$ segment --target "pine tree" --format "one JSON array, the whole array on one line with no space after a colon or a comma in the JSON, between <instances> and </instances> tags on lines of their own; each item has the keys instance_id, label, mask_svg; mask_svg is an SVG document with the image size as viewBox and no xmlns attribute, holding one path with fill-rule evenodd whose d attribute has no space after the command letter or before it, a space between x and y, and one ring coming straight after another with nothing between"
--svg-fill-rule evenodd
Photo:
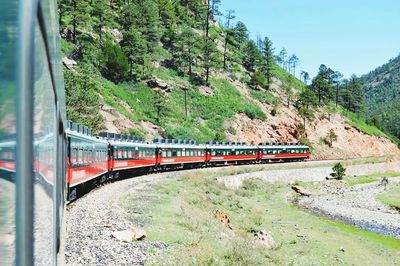
<instances>
[{"instance_id":1,"label":"pine tree","mask_svg":"<svg viewBox=\"0 0 400 266\"><path fill-rule=\"evenodd\" d=\"M160 39L158 27L159 21L159 16L158 7L156 3L152 0L138 0L138 5L137 3L139 17L138 20L138 28L141 33L148 43L148 47L150 52L154 51L155 48L158 44Z\"/></svg>"},{"instance_id":2,"label":"pine tree","mask_svg":"<svg viewBox=\"0 0 400 266\"><path fill-rule=\"evenodd\" d=\"M286 60L287 52L285 48L283 48L280 52L278 56L278 61L280 64L282 68L286 69Z\"/></svg>"},{"instance_id":3,"label":"pine tree","mask_svg":"<svg viewBox=\"0 0 400 266\"><path fill-rule=\"evenodd\" d=\"M158 6L158 10L159 14L158 15L162 25L167 29L169 29L175 26L178 19L177 18L176 10L177 6L177 2L176 1L166 0L155 0Z\"/></svg>"},{"instance_id":4,"label":"pine tree","mask_svg":"<svg viewBox=\"0 0 400 266\"><path fill-rule=\"evenodd\" d=\"M66 8L68 9L72 19L72 39L74 44L76 44L77 38L77 32L79 27L86 24L88 19L89 19L90 10L90 6L87 1L83 0L71 0L71 2L67 3Z\"/></svg>"},{"instance_id":5,"label":"pine tree","mask_svg":"<svg viewBox=\"0 0 400 266\"><path fill-rule=\"evenodd\" d=\"M262 51L265 59L265 63L264 72L266 76L267 80L267 84L268 86L271 84L272 80L272 73L275 62L274 50L272 42L268 37L265 37L265 38L262 45Z\"/></svg>"},{"instance_id":6,"label":"pine tree","mask_svg":"<svg viewBox=\"0 0 400 266\"><path fill-rule=\"evenodd\" d=\"M206 78L205 79L206 83L210 82L209 81L210 71L213 69L217 69L219 66L220 54L218 50L214 41L215 40L208 40L210 41L205 41L203 51L204 51L203 58L203 64L205 71Z\"/></svg>"},{"instance_id":7,"label":"pine tree","mask_svg":"<svg viewBox=\"0 0 400 266\"><path fill-rule=\"evenodd\" d=\"M91 10L91 14L94 19L94 25L99 37L100 47L102 43L102 33L105 23L109 22L111 18L111 14L107 4L106 0L96 0L91 4L92 8Z\"/></svg>"},{"instance_id":8,"label":"pine tree","mask_svg":"<svg viewBox=\"0 0 400 266\"><path fill-rule=\"evenodd\" d=\"M243 47L245 47L247 43L249 37L249 33L247 28L245 24L243 22L239 21L233 30L233 34L237 44L237 46L236 48L241 51L242 51Z\"/></svg>"},{"instance_id":9,"label":"pine tree","mask_svg":"<svg viewBox=\"0 0 400 266\"><path fill-rule=\"evenodd\" d=\"M318 97L318 100L319 104L325 104L332 100L334 95L333 80L333 76L334 72L329 68L328 69L325 65L321 65L319 69L319 71L317 75L312 81L311 87Z\"/></svg>"},{"instance_id":10,"label":"pine tree","mask_svg":"<svg viewBox=\"0 0 400 266\"><path fill-rule=\"evenodd\" d=\"M194 63L195 58L197 58L200 52L201 45L201 40L198 34L197 34L190 28L185 28L182 32L177 38L175 45L175 49L177 52L175 55L174 59L178 66L179 67L182 65L188 68L188 73L191 77L192 74Z\"/></svg>"},{"instance_id":11,"label":"pine tree","mask_svg":"<svg viewBox=\"0 0 400 266\"><path fill-rule=\"evenodd\" d=\"M138 79L139 75L143 77L143 68L145 64L145 56L148 52L146 41L144 40L139 32L133 28L123 33L123 39L121 42L121 46L128 60L129 66L129 73L134 76L135 79Z\"/></svg>"},{"instance_id":12,"label":"pine tree","mask_svg":"<svg viewBox=\"0 0 400 266\"><path fill-rule=\"evenodd\" d=\"M229 10L226 16L226 23L225 36L224 45L223 64L223 68L226 69L227 69L228 51L228 44L233 42L229 40L232 39L233 34L233 30L231 29L230 28L230 24L233 19L235 19L234 12L233 10Z\"/></svg>"},{"instance_id":13,"label":"pine tree","mask_svg":"<svg viewBox=\"0 0 400 266\"><path fill-rule=\"evenodd\" d=\"M260 51L258 49L256 44L253 40L249 40L251 41L248 41L246 46L244 50L244 55L243 64L249 72L250 71L254 71L256 66L257 66L260 61L261 57Z\"/></svg>"},{"instance_id":14,"label":"pine tree","mask_svg":"<svg viewBox=\"0 0 400 266\"><path fill-rule=\"evenodd\" d=\"M129 65L128 60L121 48L119 44L113 44L111 41L107 40L104 45L103 56L105 60L105 64L102 70L102 74L108 79L112 81L117 83L123 81L126 77L129 70Z\"/></svg>"},{"instance_id":15,"label":"pine tree","mask_svg":"<svg viewBox=\"0 0 400 266\"><path fill-rule=\"evenodd\" d=\"M291 72L295 77L296 75L296 68L299 62L299 61L298 57L294 54L289 58L289 72Z\"/></svg>"}]
</instances>

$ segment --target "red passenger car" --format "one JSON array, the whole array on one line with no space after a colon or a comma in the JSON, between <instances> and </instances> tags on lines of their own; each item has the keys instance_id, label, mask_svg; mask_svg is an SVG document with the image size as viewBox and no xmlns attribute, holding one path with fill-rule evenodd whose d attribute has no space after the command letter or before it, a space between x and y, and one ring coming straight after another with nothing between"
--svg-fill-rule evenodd
<instances>
[{"instance_id":1,"label":"red passenger car","mask_svg":"<svg viewBox=\"0 0 400 266\"><path fill-rule=\"evenodd\" d=\"M109 145L107 141L102 139L96 138L92 136L90 130L83 126L79 125L73 123L71 128L67 130L67 147L68 151L67 166L67 187L69 191L69 200L72 200L76 198L77 194L84 184L96 184L104 182L107 178L108 172L108 149Z\"/></svg>"},{"instance_id":2,"label":"red passenger car","mask_svg":"<svg viewBox=\"0 0 400 266\"><path fill-rule=\"evenodd\" d=\"M157 145L157 165L159 169L189 168L201 165L205 165L206 159L206 147L203 145L198 145L195 141L181 140L154 140Z\"/></svg>"},{"instance_id":3,"label":"red passenger car","mask_svg":"<svg viewBox=\"0 0 400 266\"><path fill-rule=\"evenodd\" d=\"M207 144L207 162L212 165L228 164L232 163L237 164L252 162L255 163L258 158L258 150L257 146L248 145L244 143L239 143L229 142L223 143L213 142Z\"/></svg>"}]
</instances>

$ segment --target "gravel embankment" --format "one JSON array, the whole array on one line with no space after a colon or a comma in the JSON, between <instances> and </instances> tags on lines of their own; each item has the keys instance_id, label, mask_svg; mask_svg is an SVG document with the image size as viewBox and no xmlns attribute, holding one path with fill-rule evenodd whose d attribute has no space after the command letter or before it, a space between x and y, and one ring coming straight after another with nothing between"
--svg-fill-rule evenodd
<instances>
[{"instance_id":1,"label":"gravel embankment","mask_svg":"<svg viewBox=\"0 0 400 266\"><path fill-rule=\"evenodd\" d=\"M132 193L139 191L161 179L174 178L177 174L169 173L143 176L124 180L106 185L89 193L85 196L70 204L67 209L66 256L66 265L143 265L145 261L157 255L164 246L162 243L154 243L146 241L124 242L118 240L111 235L116 231L128 230L133 226L138 226L137 221L133 221L128 219L126 214L118 202L121 195L125 193ZM144 200L142 204L147 204Z\"/></svg>"},{"instance_id":2,"label":"gravel embankment","mask_svg":"<svg viewBox=\"0 0 400 266\"><path fill-rule=\"evenodd\" d=\"M376 232L382 234L400 238L400 212L376 200L376 196L384 192L386 188L378 182L358 185L353 187L349 187L342 183L333 181L325 183L322 189L322 195L301 198L299 205L307 208L317 213L339 220L351 223L364 229ZM388 183L396 184L400 184L400 180L393 178Z\"/></svg>"}]
</instances>

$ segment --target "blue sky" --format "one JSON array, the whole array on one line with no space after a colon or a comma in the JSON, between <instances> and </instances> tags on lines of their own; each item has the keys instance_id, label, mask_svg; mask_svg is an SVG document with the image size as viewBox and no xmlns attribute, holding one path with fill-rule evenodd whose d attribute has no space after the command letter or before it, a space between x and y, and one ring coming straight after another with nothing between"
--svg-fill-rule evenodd
<instances>
[{"instance_id":1,"label":"blue sky","mask_svg":"<svg viewBox=\"0 0 400 266\"><path fill-rule=\"evenodd\" d=\"M267 36L273 41L277 54L284 46L289 54L295 53L300 59L300 68L308 72L312 75L315 75L320 64L323 63L335 70L342 72L347 78L353 74L361 75L365 74L386 62L400 53L400 0L314 0L222 0L220 11L224 13L230 9L235 10L236 21L243 21L249 29L251 38L256 39L257 33L262 36Z\"/></svg>"}]
</instances>

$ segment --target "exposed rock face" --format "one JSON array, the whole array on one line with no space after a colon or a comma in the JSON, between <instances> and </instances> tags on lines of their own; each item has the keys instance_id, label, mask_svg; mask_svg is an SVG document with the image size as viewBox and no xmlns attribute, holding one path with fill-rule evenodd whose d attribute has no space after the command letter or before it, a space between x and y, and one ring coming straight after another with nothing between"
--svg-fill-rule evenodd
<instances>
[{"instance_id":1,"label":"exposed rock face","mask_svg":"<svg viewBox=\"0 0 400 266\"><path fill-rule=\"evenodd\" d=\"M361 157L383 156L388 155L399 155L400 151L396 145L389 140L381 137L371 136L361 132L349 124L344 117L338 114L331 115L327 117L321 111L316 113L314 122L306 122L306 129L304 134L310 141L315 151L310 159L343 159ZM291 105L282 104L278 109L278 113L275 116L269 115L266 121L252 120L244 114L236 114L234 120L225 122L225 129L232 128L235 134L226 132L228 139L235 141L253 143L257 144L263 142L297 142L300 135L300 129L303 122L299 116L295 108ZM275 79L269 91L282 100L280 101L285 102L285 96L281 91L281 82ZM326 137L332 128L338 137L333 143L332 148L320 141ZM243 95L250 99L249 89L243 84L238 81L232 82L241 93ZM260 108L267 114L271 114L272 106L256 101L255 101Z\"/></svg>"}]
</instances>

